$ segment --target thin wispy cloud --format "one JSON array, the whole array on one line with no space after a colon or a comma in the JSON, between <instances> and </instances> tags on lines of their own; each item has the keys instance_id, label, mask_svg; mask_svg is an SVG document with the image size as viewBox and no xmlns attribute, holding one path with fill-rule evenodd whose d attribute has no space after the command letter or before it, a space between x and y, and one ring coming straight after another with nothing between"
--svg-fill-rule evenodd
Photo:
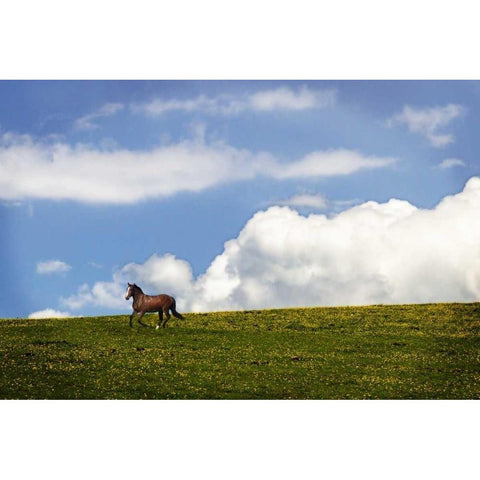
<instances>
[{"instance_id":1,"label":"thin wispy cloud","mask_svg":"<svg viewBox=\"0 0 480 480\"><path fill-rule=\"evenodd\" d=\"M62 261L58 260L50 260L44 261L37 262L36 269L37 274L45 274L64 273L70 271L72 267L66 263Z\"/></svg>"},{"instance_id":2,"label":"thin wispy cloud","mask_svg":"<svg viewBox=\"0 0 480 480\"><path fill-rule=\"evenodd\" d=\"M7 208L21 208L25 207L25 211L28 217L33 217L34 215L34 207L32 203L31 202L27 202L20 200L2 200L1 202L0 200L0 205Z\"/></svg>"},{"instance_id":3,"label":"thin wispy cloud","mask_svg":"<svg viewBox=\"0 0 480 480\"><path fill-rule=\"evenodd\" d=\"M454 119L465 113L466 109L462 105L454 104L450 104L440 107L423 108L406 105L401 112L396 114L387 121L387 126L391 127L397 125L406 125L410 132L420 135L426 139L432 146L437 148L444 147L454 141L454 136L450 133L444 131Z\"/></svg>"},{"instance_id":4,"label":"thin wispy cloud","mask_svg":"<svg viewBox=\"0 0 480 480\"><path fill-rule=\"evenodd\" d=\"M319 193L315 194L298 194L291 197L287 199L274 202L278 205L287 206L298 208L302 208L305 207L320 210L326 209L328 206L328 202L325 196Z\"/></svg>"},{"instance_id":5,"label":"thin wispy cloud","mask_svg":"<svg viewBox=\"0 0 480 480\"><path fill-rule=\"evenodd\" d=\"M111 116L124 109L124 105L121 103L107 103L97 110L96 111L81 117L77 119L74 123L74 127L79 130L89 130L99 128L95 121L101 118Z\"/></svg>"},{"instance_id":6,"label":"thin wispy cloud","mask_svg":"<svg viewBox=\"0 0 480 480\"><path fill-rule=\"evenodd\" d=\"M442 169L447 169L455 167L465 167L466 165L464 161L460 159L454 158L449 158L444 160L439 164L438 164L437 168Z\"/></svg>"},{"instance_id":7,"label":"thin wispy cloud","mask_svg":"<svg viewBox=\"0 0 480 480\"><path fill-rule=\"evenodd\" d=\"M309 153L298 161L283 165L279 165L271 174L278 179L286 179L307 177L311 176L316 177L347 175L352 174L361 169L369 169L380 168L390 166L395 163L395 159L390 157L366 156L357 151L344 149L335 149L337 150L317 151Z\"/></svg>"},{"instance_id":8,"label":"thin wispy cloud","mask_svg":"<svg viewBox=\"0 0 480 480\"><path fill-rule=\"evenodd\" d=\"M276 89L260 91L249 96L247 103L252 110L259 111L289 110L292 111L298 110L319 109L333 106L336 100L336 90L314 90L310 89L306 86L302 86L296 90L284 86Z\"/></svg>"},{"instance_id":9,"label":"thin wispy cloud","mask_svg":"<svg viewBox=\"0 0 480 480\"><path fill-rule=\"evenodd\" d=\"M298 111L312 109L320 109L333 106L336 101L336 91L332 89L311 89L305 85L295 89L286 86L282 86L275 89L256 91L258 92L242 95L234 95L224 94L213 96L200 95L194 98L184 99L168 99L157 98L147 103L139 105L132 105L132 111L154 116L176 111L188 113L193 112L200 112L212 115L236 115L246 111L264 112L281 111Z\"/></svg>"},{"instance_id":10,"label":"thin wispy cloud","mask_svg":"<svg viewBox=\"0 0 480 480\"><path fill-rule=\"evenodd\" d=\"M83 145L71 146L64 144L47 145L34 142L29 136L0 148L0 199L11 201L30 199L72 200L92 204L126 204L148 199L169 197L180 192L199 192L217 185L263 177L273 180L295 179L347 175L363 170L388 167L396 161L392 158L368 156L356 151L343 149L313 152L301 158L286 162L281 162L268 152L255 152L230 146L223 142L206 143L202 138L156 147L150 150L139 151L122 149L106 150L96 149Z\"/></svg>"},{"instance_id":11,"label":"thin wispy cloud","mask_svg":"<svg viewBox=\"0 0 480 480\"><path fill-rule=\"evenodd\" d=\"M99 269L103 268L103 265L93 261L89 261L88 264L90 266L94 268Z\"/></svg>"},{"instance_id":12,"label":"thin wispy cloud","mask_svg":"<svg viewBox=\"0 0 480 480\"><path fill-rule=\"evenodd\" d=\"M359 204L363 201L359 199L341 200L337 200L329 199L324 195L320 193L313 194L305 193L300 193L289 198L266 203L269 205L287 206L296 209L325 210L329 210L332 212L338 212Z\"/></svg>"},{"instance_id":13,"label":"thin wispy cloud","mask_svg":"<svg viewBox=\"0 0 480 480\"><path fill-rule=\"evenodd\" d=\"M364 202L363 200L358 198L353 198L355 199L341 200L334 200L329 202L329 204L333 211L338 212L348 209L356 205L362 204Z\"/></svg>"}]
</instances>

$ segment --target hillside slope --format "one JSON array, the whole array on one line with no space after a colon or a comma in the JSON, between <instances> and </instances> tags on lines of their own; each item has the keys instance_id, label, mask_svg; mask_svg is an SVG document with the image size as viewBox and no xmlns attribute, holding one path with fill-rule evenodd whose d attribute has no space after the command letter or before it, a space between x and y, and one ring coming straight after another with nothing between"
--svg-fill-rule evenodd
<instances>
[{"instance_id":1,"label":"hillside slope","mask_svg":"<svg viewBox=\"0 0 480 480\"><path fill-rule=\"evenodd\" d=\"M466 399L480 398L480 303L289 309L197 314L187 314L184 321L172 319L166 329L128 327L128 316L97 317L41 320L17 319L0 319L0 398L72 399L76 398L163 399L173 398L300 399L370 398L399 399L453 398ZM144 320L153 326L157 317L147 315Z\"/></svg>"}]
</instances>

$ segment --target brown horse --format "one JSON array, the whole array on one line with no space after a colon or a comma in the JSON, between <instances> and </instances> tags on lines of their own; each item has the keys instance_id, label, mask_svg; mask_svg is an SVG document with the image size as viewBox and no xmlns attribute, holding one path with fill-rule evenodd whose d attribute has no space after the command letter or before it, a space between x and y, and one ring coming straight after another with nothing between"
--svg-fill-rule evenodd
<instances>
[{"instance_id":1,"label":"brown horse","mask_svg":"<svg viewBox=\"0 0 480 480\"><path fill-rule=\"evenodd\" d=\"M142 322L141 319L146 312L158 312L159 318L157 329L161 326L165 328L166 324L170 318L169 309L174 316L180 319L185 319L182 315L176 311L176 302L174 298L168 295L163 294L154 296L145 295L140 287L135 284L128 283L126 294L126 300L133 296L133 311L130 317L130 327L132 327L132 320L136 312L139 313L138 322L145 327L148 326ZM166 318L163 322L163 314L165 314Z\"/></svg>"}]
</instances>

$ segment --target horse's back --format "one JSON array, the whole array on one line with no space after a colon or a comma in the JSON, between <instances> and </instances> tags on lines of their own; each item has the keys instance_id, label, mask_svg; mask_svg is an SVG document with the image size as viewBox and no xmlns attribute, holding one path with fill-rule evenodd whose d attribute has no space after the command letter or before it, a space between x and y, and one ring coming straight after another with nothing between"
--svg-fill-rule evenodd
<instances>
[{"instance_id":1,"label":"horse's back","mask_svg":"<svg viewBox=\"0 0 480 480\"><path fill-rule=\"evenodd\" d=\"M169 309L175 302L174 298L169 295L165 294L161 294L154 296L147 296L146 302L147 310L152 312L165 309Z\"/></svg>"},{"instance_id":2,"label":"horse's back","mask_svg":"<svg viewBox=\"0 0 480 480\"><path fill-rule=\"evenodd\" d=\"M154 297L154 298L158 299L161 302L166 305L170 305L174 303L175 301L173 297L169 295L165 294L161 294Z\"/></svg>"}]
</instances>

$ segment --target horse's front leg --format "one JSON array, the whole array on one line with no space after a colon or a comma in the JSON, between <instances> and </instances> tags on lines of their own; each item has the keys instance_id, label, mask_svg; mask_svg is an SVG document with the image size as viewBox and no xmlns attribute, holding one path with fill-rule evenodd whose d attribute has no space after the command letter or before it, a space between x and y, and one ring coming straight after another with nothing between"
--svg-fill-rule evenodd
<instances>
[{"instance_id":1,"label":"horse's front leg","mask_svg":"<svg viewBox=\"0 0 480 480\"><path fill-rule=\"evenodd\" d=\"M130 314L130 318L129 323L131 329L132 327L132 321L135 314L135 310L134 309L131 315Z\"/></svg>"},{"instance_id":2,"label":"horse's front leg","mask_svg":"<svg viewBox=\"0 0 480 480\"><path fill-rule=\"evenodd\" d=\"M144 324L141 320L145 313L146 312L142 311L139 314L139 318L138 316L137 320L142 326L146 327L149 325Z\"/></svg>"}]
</instances>

